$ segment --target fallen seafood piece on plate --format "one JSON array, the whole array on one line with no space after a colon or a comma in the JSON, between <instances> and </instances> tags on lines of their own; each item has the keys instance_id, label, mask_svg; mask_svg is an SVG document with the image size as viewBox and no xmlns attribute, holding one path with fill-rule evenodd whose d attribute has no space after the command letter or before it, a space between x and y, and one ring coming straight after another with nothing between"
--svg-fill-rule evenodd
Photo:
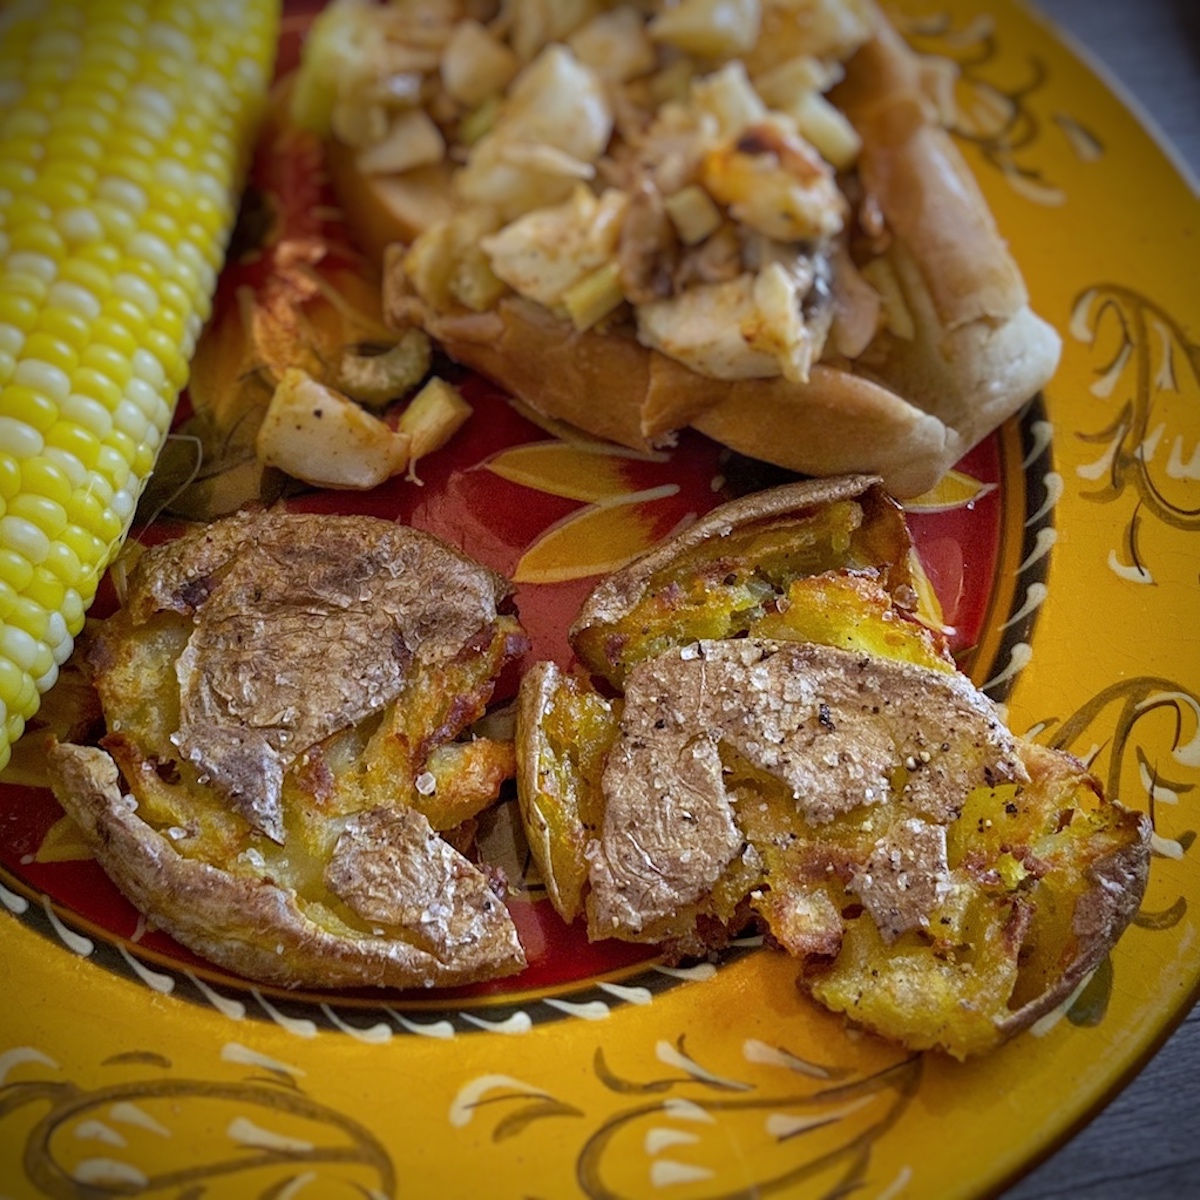
<instances>
[{"instance_id":1,"label":"fallen seafood piece on plate","mask_svg":"<svg viewBox=\"0 0 1200 1200\"><path fill-rule=\"evenodd\" d=\"M1061 339L1032 309L1025 282L968 167L942 123L953 78L913 53L872 0L651 4L415 4L335 4L314 24L292 95L292 118L325 138L332 180L351 227L386 264L385 311L399 329L409 324L543 414L635 448L668 445L688 425L743 453L813 476L870 470L900 497L919 494L1040 389L1057 366Z\"/></svg>"},{"instance_id":2,"label":"fallen seafood piece on plate","mask_svg":"<svg viewBox=\"0 0 1200 1200\"><path fill-rule=\"evenodd\" d=\"M493 802L514 769L513 743L469 734L484 714L501 670L528 646L524 632L507 609L509 582L426 533L375 518L264 512L243 512L144 551L132 570L122 609L102 624L87 653L107 728L98 745L56 744L49 753L53 792L115 884L152 923L216 964L256 980L288 986L428 986L456 984L511 974L526 963L496 872L469 859L475 817Z\"/></svg>"},{"instance_id":3,"label":"fallen seafood piece on plate","mask_svg":"<svg viewBox=\"0 0 1200 1200\"><path fill-rule=\"evenodd\" d=\"M522 681L518 720L518 796L530 845L557 910L568 920L584 916L590 937L661 943L675 958L707 954L752 925L801 962L801 984L817 1001L914 1050L938 1047L959 1058L990 1049L1065 1000L1101 961L1136 912L1147 882L1149 821L1103 796L1098 782L1077 759L1011 734L994 704L958 671L938 630L919 617L903 519L875 481L862 477L792 485L725 505L602 582L585 603L571 633L579 660L608 685L540 663Z\"/></svg>"}]
</instances>

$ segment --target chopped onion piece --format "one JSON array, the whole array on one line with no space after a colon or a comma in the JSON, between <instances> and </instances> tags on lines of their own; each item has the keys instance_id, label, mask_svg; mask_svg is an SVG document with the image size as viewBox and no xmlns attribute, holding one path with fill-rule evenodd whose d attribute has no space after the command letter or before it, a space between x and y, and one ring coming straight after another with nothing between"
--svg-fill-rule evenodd
<instances>
[{"instance_id":1,"label":"chopped onion piece","mask_svg":"<svg viewBox=\"0 0 1200 1200\"><path fill-rule=\"evenodd\" d=\"M706 239L720 227L723 219L720 210L706 191L698 185L692 184L665 198L664 206L682 241L687 245L695 245Z\"/></svg>"},{"instance_id":2,"label":"chopped onion piece","mask_svg":"<svg viewBox=\"0 0 1200 1200\"><path fill-rule=\"evenodd\" d=\"M443 54L440 67L443 85L448 95L464 106L473 108L504 89L520 69L520 61L515 53L495 37L487 28L474 20L465 20L457 24Z\"/></svg>"},{"instance_id":3,"label":"chopped onion piece","mask_svg":"<svg viewBox=\"0 0 1200 1200\"><path fill-rule=\"evenodd\" d=\"M563 302L576 329L581 332L591 328L615 310L624 300L620 279L621 271L619 262L611 261L577 282L564 295Z\"/></svg>"},{"instance_id":4,"label":"chopped onion piece","mask_svg":"<svg viewBox=\"0 0 1200 1200\"><path fill-rule=\"evenodd\" d=\"M442 134L432 120L422 109L404 110L393 119L387 136L359 153L357 160L358 167L364 174L392 174L439 162L445 157L446 149Z\"/></svg>"},{"instance_id":5,"label":"chopped onion piece","mask_svg":"<svg viewBox=\"0 0 1200 1200\"><path fill-rule=\"evenodd\" d=\"M760 0L683 0L678 4L655 17L648 28L654 39L704 58L733 57L751 51L758 39L762 14Z\"/></svg>"}]
</instances>

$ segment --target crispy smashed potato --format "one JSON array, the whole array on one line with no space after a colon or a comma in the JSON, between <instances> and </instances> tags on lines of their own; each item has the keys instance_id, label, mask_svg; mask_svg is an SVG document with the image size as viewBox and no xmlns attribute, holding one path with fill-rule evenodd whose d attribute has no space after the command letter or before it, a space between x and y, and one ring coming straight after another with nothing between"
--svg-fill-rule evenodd
<instances>
[{"instance_id":1,"label":"crispy smashed potato","mask_svg":"<svg viewBox=\"0 0 1200 1200\"><path fill-rule=\"evenodd\" d=\"M53 789L103 866L134 904L179 941L222 966L254 979L289 986L426 986L455 984L510 974L525 964L497 872L467 858L474 818L495 801L515 767L513 744L470 735L485 712L499 674L527 645L519 623L502 609L511 588L507 581L425 533L373 518L259 512L236 515L144 552L131 575L125 606L100 629L88 658L109 730L98 746L57 745L49 755Z\"/></svg>"},{"instance_id":2,"label":"crispy smashed potato","mask_svg":"<svg viewBox=\"0 0 1200 1200\"><path fill-rule=\"evenodd\" d=\"M530 845L556 907L567 921L585 915L589 937L660 943L672 958L706 955L752 924L801 961L801 985L823 1004L912 1049L939 1048L961 1059L993 1047L1066 999L1109 950L1138 907L1148 877L1147 819L1103 798L1098 782L1076 759L1012 735L989 700L956 670L939 633L914 615L907 535L898 512L868 479L786 487L726 506L605 581L585 603L571 633L579 660L620 692L604 695L583 676L540 663L523 680L517 719L518 795Z\"/></svg>"},{"instance_id":3,"label":"crispy smashed potato","mask_svg":"<svg viewBox=\"0 0 1200 1200\"><path fill-rule=\"evenodd\" d=\"M766 621L765 636L781 623L815 619L800 608L792 615L787 593L792 586L837 588L835 570L860 572L855 592L870 587L877 603L886 594L889 628L899 629L916 608L915 561L901 508L862 476L763 492L722 506L602 582L589 595L570 629L571 642L584 665L618 687L631 665L685 639L725 638L743 635ZM854 621L868 621L868 611L855 595L846 614L846 638Z\"/></svg>"}]
</instances>

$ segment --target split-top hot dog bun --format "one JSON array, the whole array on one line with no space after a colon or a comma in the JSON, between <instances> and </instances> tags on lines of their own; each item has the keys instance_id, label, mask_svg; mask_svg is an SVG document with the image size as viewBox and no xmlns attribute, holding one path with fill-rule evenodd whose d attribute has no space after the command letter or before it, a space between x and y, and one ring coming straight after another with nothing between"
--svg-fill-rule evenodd
<instances>
[{"instance_id":1,"label":"split-top hot dog bun","mask_svg":"<svg viewBox=\"0 0 1200 1200\"><path fill-rule=\"evenodd\" d=\"M566 7L447 2L425 25L420 54L394 14L388 34L417 79L408 102L380 100L378 45L350 81L329 71L330 45L367 41L366 9L315 32L297 90L299 118L328 131L330 171L341 202L368 250L385 254L387 308L395 321L420 324L450 353L543 413L633 447L662 445L687 424L744 453L809 474L875 471L899 497L920 493L1043 386L1057 365L1060 338L1031 310L1025 285L973 178L938 118L927 71L870 0L825 0L800 6L780 0L736 6L581 3ZM722 27L716 9L738 14Z\"/></svg>"}]
</instances>

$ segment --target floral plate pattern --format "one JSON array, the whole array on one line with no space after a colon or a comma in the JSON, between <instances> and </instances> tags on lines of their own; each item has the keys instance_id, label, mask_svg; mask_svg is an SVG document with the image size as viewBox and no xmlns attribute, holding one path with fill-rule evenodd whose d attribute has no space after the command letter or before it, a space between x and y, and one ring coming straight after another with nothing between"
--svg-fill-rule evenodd
<instances>
[{"instance_id":1,"label":"floral plate pattern","mask_svg":"<svg viewBox=\"0 0 1200 1200\"><path fill-rule=\"evenodd\" d=\"M906 1053L854 1032L798 995L793 964L747 940L717 963L670 970L644 954L592 946L547 911L508 823L498 819L488 846L521 882L511 903L533 964L518 980L445 994L292 994L250 986L190 956L130 911L78 845L39 780L36 753L20 748L0 793L0 1195L230 1197L548 1196L702 1198L743 1195L910 1197L976 1196L996 1191L1107 1098L1181 1019L1200 988L1195 952L1200 881L1193 862L1200 774L1200 645L1194 636L1200 549L1200 309L1180 249L1197 236L1197 199L1131 114L1040 25L1009 0L904 1L892 14L918 50L958 64L953 130L1025 272L1035 305L1064 335L1064 362L1043 397L966 459L939 490L909 506L915 537L965 669L1006 708L1012 728L1080 755L1127 805L1149 811L1156 827L1151 882L1141 911L1114 953L1061 1009L1005 1048L968 1065ZM731 493L767 480L695 437L667 455L635 455L553 436L477 380L463 381L476 413L450 449L422 470L423 486L399 480L354 505L434 530L512 576L537 655L563 658L565 622L596 576ZM71 710L69 671L42 719ZM296 508L346 507L345 497L289 497Z\"/></svg>"}]
</instances>

